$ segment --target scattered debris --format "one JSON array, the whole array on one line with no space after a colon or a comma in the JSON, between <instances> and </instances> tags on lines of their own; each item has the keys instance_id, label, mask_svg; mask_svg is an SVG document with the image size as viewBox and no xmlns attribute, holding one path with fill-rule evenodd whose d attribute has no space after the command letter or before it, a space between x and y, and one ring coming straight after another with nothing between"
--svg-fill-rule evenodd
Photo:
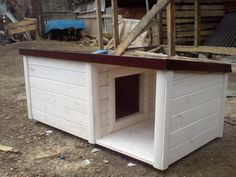
<instances>
[{"instance_id":1,"label":"scattered debris","mask_svg":"<svg viewBox=\"0 0 236 177\"><path fill-rule=\"evenodd\" d=\"M127 167L133 167L137 166L137 165L133 163L129 163L128 162Z\"/></svg>"},{"instance_id":2,"label":"scattered debris","mask_svg":"<svg viewBox=\"0 0 236 177\"><path fill-rule=\"evenodd\" d=\"M90 160L87 159L85 160L81 163L82 168L85 168L91 164Z\"/></svg>"},{"instance_id":3,"label":"scattered debris","mask_svg":"<svg viewBox=\"0 0 236 177\"><path fill-rule=\"evenodd\" d=\"M0 151L8 153L10 152L11 153L19 153L20 151L12 147L1 145L0 146Z\"/></svg>"},{"instance_id":4,"label":"scattered debris","mask_svg":"<svg viewBox=\"0 0 236 177\"><path fill-rule=\"evenodd\" d=\"M109 52L106 50L95 50L97 51L93 52L93 54L100 54L109 55Z\"/></svg>"},{"instance_id":5,"label":"scattered debris","mask_svg":"<svg viewBox=\"0 0 236 177\"><path fill-rule=\"evenodd\" d=\"M110 163L110 161L108 160L104 160L102 161L106 164Z\"/></svg>"},{"instance_id":6,"label":"scattered debris","mask_svg":"<svg viewBox=\"0 0 236 177\"><path fill-rule=\"evenodd\" d=\"M223 121L227 124L228 124L232 126L236 126L236 121L229 117L225 117L225 121Z\"/></svg>"},{"instance_id":7,"label":"scattered debris","mask_svg":"<svg viewBox=\"0 0 236 177\"><path fill-rule=\"evenodd\" d=\"M40 160L49 159L53 159L58 158L59 159L61 155L61 152L60 154L46 155L42 157L41 155L41 157L37 157L36 160Z\"/></svg>"},{"instance_id":8,"label":"scattered debris","mask_svg":"<svg viewBox=\"0 0 236 177\"><path fill-rule=\"evenodd\" d=\"M52 135L51 134L54 132L51 130L47 130L46 132L45 130L46 136Z\"/></svg>"},{"instance_id":9,"label":"scattered debris","mask_svg":"<svg viewBox=\"0 0 236 177\"><path fill-rule=\"evenodd\" d=\"M57 158L60 160L65 160L65 156L62 154Z\"/></svg>"},{"instance_id":10,"label":"scattered debris","mask_svg":"<svg viewBox=\"0 0 236 177\"><path fill-rule=\"evenodd\" d=\"M100 150L102 149L95 148L90 152L95 153L102 151Z\"/></svg>"}]
</instances>

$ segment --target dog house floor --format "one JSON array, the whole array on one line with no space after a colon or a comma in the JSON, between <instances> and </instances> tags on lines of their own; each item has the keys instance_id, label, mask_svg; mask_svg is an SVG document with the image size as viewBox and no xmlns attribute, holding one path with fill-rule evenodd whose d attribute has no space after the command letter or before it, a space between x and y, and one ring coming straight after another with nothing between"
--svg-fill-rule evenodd
<instances>
[{"instance_id":1,"label":"dog house floor","mask_svg":"<svg viewBox=\"0 0 236 177\"><path fill-rule=\"evenodd\" d=\"M110 135L104 137L96 142L97 144L113 150L118 152L129 156L147 163L149 164L153 164L154 156L153 157L154 151L154 121L146 121L121 130L114 133Z\"/></svg>"}]
</instances>

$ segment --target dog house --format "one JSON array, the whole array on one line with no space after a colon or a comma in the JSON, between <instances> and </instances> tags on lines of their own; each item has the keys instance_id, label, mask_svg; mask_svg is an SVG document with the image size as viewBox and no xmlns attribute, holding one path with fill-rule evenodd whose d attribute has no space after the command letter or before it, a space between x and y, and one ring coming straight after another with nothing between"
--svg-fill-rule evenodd
<instances>
[{"instance_id":1,"label":"dog house","mask_svg":"<svg viewBox=\"0 0 236 177\"><path fill-rule=\"evenodd\" d=\"M152 165L157 169L164 170L171 164L216 138L223 137L224 112L228 73L231 72L231 65L217 61L185 59L180 57L158 58L152 58L133 56L122 56L100 55L85 53L28 49L20 49L20 54L24 55L24 66L29 118L36 120L87 140L92 144L97 144Z\"/></svg>"}]
</instances>

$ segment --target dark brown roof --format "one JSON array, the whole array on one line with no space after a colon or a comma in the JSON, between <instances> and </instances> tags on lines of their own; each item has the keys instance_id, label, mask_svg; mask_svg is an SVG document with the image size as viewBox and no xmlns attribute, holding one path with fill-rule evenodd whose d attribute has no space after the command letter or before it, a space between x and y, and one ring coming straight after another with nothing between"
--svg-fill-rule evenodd
<instances>
[{"instance_id":1,"label":"dark brown roof","mask_svg":"<svg viewBox=\"0 0 236 177\"><path fill-rule=\"evenodd\" d=\"M142 68L160 70L176 70L195 71L199 71L222 72L231 72L231 65L225 63L208 60L188 59L185 58L181 59L181 57L175 58L177 57L168 58L164 59L160 57L150 58L134 56L123 56L105 55L86 53L67 51L42 50L33 49L20 49L20 54L22 55L40 57L45 57L55 59L71 60L76 61L95 63L115 65L131 67L135 67Z\"/></svg>"}]
</instances>

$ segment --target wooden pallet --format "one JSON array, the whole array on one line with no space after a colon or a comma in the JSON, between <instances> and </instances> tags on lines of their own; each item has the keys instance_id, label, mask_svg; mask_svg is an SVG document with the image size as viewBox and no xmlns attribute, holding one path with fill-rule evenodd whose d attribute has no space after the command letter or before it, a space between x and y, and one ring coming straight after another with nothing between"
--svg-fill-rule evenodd
<instances>
[{"instance_id":1,"label":"wooden pallet","mask_svg":"<svg viewBox=\"0 0 236 177\"><path fill-rule=\"evenodd\" d=\"M15 40L14 35L19 34L23 34L25 33L27 41L28 40L32 40L32 36L31 36L30 32L35 32L36 39L40 38L39 37L37 25L37 20L32 18L23 18L25 19L21 21L16 23L11 23L6 25L6 30L9 37L10 38L13 40Z\"/></svg>"}]
</instances>

